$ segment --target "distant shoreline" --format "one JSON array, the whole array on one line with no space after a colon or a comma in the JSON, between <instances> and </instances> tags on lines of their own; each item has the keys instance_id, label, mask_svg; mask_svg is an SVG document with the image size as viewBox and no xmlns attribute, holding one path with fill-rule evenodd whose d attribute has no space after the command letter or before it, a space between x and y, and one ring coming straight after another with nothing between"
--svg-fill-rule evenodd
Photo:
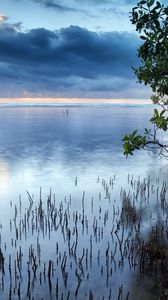
<instances>
[{"instance_id":1,"label":"distant shoreline","mask_svg":"<svg viewBox=\"0 0 168 300\"><path fill-rule=\"evenodd\" d=\"M151 107L154 105L150 104L16 104L10 104L6 103L4 104L0 104L0 109L5 108L88 108L94 108L116 107Z\"/></svg>"}]
</instances>

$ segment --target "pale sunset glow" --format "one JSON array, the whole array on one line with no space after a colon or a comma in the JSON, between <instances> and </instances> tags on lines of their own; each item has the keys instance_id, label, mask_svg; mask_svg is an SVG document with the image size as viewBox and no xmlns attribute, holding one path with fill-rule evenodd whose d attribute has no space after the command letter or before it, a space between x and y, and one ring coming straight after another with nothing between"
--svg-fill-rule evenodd
<instances>
[{"instance_id":1,"label":"pale sunset glow","mask_svg":"<svg viewBox=\"0 0 168 300\"><path fill-rule=\"evenodd\" d=\"M0 104L149 104L151 103L149 99L107 99L103 98L99 99L100 98L95 99L81 98L0 98Z\"/></svg>"},{"instance_id":2,"label":"pale sunset glow","mask_svg":"<svg viewBox=\"0 0 168 300\"><path fill-rule=\"evenodd\" d=\"M7 17L4 15L0 14L0 22L5 22L3 21L7 20Z\"/></svg>"}]
</instances>

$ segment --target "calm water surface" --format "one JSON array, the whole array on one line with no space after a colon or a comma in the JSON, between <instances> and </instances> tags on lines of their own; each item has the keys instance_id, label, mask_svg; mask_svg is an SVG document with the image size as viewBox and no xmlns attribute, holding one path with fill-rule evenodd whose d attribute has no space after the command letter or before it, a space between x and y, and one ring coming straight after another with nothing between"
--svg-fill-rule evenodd
<instances>
[{"instance_id":1,"label":"calm water surface","mask_svg":"<svg viewBox=\"0 0 168 300\"><path fill-rule=\"evenodd\" d=\"M157 166L158 160L151 158L144 152L136 154L133 158L126 160L122 153L122 138L125 133L130 132L136 128L140 130L148 125L148 120L151 115L151 107L136 107L108 106L106 107L45 107L35 108L27 107L5 108L0 108L0 178L3 183L1 191L7 199L11 196L17 195L29 189L33 192L41 186L45 189L52 188L56 189L59 183L59 189L68 189L69 185L73 184L76 176L80 177L84 184L90 182L92 188L91 180L98 176L108 176L114 172L123 176L130 172L136 174L144 176L147 172L157 172Z\"/></svg>"},{"instance_id":2,"label":"calm water surface","mask_svg":"<svg viewBox=\"0 0 168 300\"><path fill-rule=\"evenodd\" d=\"M143 128L149 126L148 121L151 116L151 106L112 106L56 107L0 107L0 202L1 246L3 254L6 258L5 262L7 270L4 276L4 283L1 283L1 299L45 299L49 298L56 299L91 299L90 290L95 299L119 299L119 289L124 286L122 299L126 299L128 291L130 291L129 299L141 299L143 292L143 287L140 277L132 284L134 276L137 271L129 270L128 263L123 268L116 269L112 261L108 271L107 262L107 251L108 247L114 251L116 242L109 240L113 224L118 225L121 198L121 188L132 189L128 184L128 178L143 179L149 175L154 179L161 176L160 170L162 165L166 175L167 169L165 162L158 158L154 158L142 151L127 159L122 155L122 138L125 133L133 131L136 127L141 133ZM60 225L61 229L54 229L51 221L52 230L41 230L39 223L34 221L39 210L40 186L42 191L45 221L51 216L51 210L48 217L47 197L51 192L53 210L59 217L59 213L69 214L68 223L75 244L75 213L79 214L78 222L82 220L83 213L86 228L78 227L79 240L76 253L70 256L65 266L68 273L68 282L66 287L61 266L64 253L68 253L67 230L63 233L64 224ZM22 280L17 269L17 278L9 280L8 261L11 253L13 260L12 271L15 272L14 266L20 247L22 247L23 264L22 269ZM29 273L27 269L27 262L30 257L30 245L34 246L34 256L39 258L38 243L40 244L40 258L37 264L37 272L33 281L33 269L30 260L31 286L31 294L28 290ZM44 277L44 264L48 272L48 264L51 259L54 265L52 279ZM96 221L100 230L99 240L94 240L94 231L92 231ZM142 227L142 232L146 232L151 225L147 223L148 216L147 214ZM145 299L157 299L156 297L151 298L151 293L147 286ZM116 209L115 216L107 217L106 212ZM92 250L92 258L87 262L87 249ZM30 228L25 231L24 220L28 223L30 218ZM96 261L100 250L101 261L99 265ZM117 248L116 260L120 261L119 249ZM33 200L33 207L30 208L30 200L28 192ZM107 274L111 272L115 274L110 276L107 283ZM15 232L20 229L20 239ZM77 291L79 280L81 273L81 282ZM85 267L79 263L80 258ZM55 248L58 242L59 250ZM139 293L135 293L139 286ZM109 185L112 187L109 194ZM158 218L153 215L154 221Z\"/></svg>"}]
</instances>

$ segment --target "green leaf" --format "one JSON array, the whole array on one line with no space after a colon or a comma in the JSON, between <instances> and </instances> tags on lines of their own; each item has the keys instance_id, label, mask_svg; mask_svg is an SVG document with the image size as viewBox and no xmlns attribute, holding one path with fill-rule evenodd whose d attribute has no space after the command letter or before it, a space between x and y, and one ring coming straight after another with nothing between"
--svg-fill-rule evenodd
<instances>
[{"instance_id":1,"label":"green leaf","mask_svg":"<svg viewBox=\"0 0 168 300\"><path fill-rule=\"evenodd\" d=\"M137 131L138 130L134 130L132 134L132 138L136 135Z\"/></svg>"},{"instance_id":2,"label":"green leaf","mask_svg":"<svg viewBox=\"0 0 168 300\"><path fill-rule=\"evenodd\" d=\"M165 109L161 111L160 116L164 116L162 115L167 111Z\"/></svg>"},{"instance_id":3,"label":"green leaf","mask_svg":"<svg viewBox=\"0 0 168 300\"><path fill-rule=\"evenodd\" d=\"M154 4L155 0L148 0L147 2L147 6L150 7Z\"/></svg>"},{"instance_id":4,"label":"green leaf","mask_svg":"<svg viewBox=\"0 0 168 300\"><path fill-rule=\"evenodd\" d=\"M159 115L159 113L157 109L154 109L154 114L157 118Z\"/></svg>"},{"instance_id":5,"label":"green leaf","mask_svg":"<svg viewBox=\"0 0 168 300\"><path fill-rule=\"evenodd\" d=\"M144 0L141 1L137 3L141 5L147 4L146 3L146 1Z\"/></svg>"},{"instance_id":6,"label":"green leaf","mask_svg":"<svg viewBox=\"0 0 168 300\"><path fill-rule=\"evenodd\" d=\"M161 8L161 5L159 1L157 1L156 4L158 8Z\"/></svg>"}]
</instances>

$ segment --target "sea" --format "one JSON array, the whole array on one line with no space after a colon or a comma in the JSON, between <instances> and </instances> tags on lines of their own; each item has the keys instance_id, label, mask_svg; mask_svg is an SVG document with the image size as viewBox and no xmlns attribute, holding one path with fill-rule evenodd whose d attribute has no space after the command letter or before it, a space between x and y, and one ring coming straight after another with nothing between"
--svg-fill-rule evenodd
<instances>
[{"instance_id":1,"label":"sea","mask_svg":"<svg viewBox=\"0 0 168 300\"><path fill-rule=\"evenodd\" d=\"M79 300L126 299L159 299L160 287L156 288L157 283L156 274L150 270L144 271L137 252L142 250L136 244L136 234L141 233L140 241L149 239L151 227L155 227L159 218L165 221L162 207L157 208L158 194L164 186L167 176L168 167L166 159L144 150L136 151L133 156L127 158L123 155L122 138L126 133L130 133L136 129L141 133L147 128L152 126L149 120L152 115L153 105L100 104L39 105L11 105L1 104L0 109L0 299L75 299ZM124 204L129 206L126 224L123 219ZM136 220L131 219L133 215Z\"/></svg>"}]
</instances>

